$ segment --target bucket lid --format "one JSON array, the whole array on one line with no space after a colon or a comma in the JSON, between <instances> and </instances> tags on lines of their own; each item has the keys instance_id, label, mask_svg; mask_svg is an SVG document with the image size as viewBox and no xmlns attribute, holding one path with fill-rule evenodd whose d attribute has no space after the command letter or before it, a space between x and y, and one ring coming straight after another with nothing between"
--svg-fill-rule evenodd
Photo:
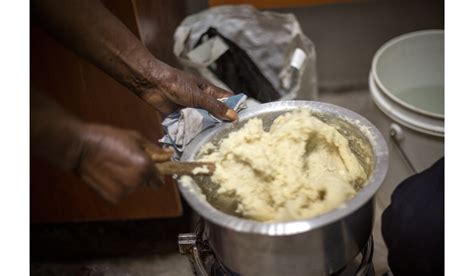
<instances>
[{"instance_id":1,"label":"bucket lid","mask_svg":"<svg viewBox=\"0 0 474 276\"><path fill-rule=\"evenodd\" d=\"M383 45L374 56L372 63L372 69L369 76L369 86L372 98L379 108L388 116L399 123L414 130L439 137L444 137L444 48L443 44L444 30L426 30L406 34L392 39Z\"/></svg>"},{"instance_id":2,"label":"bucket lid","mask_svg":"<svg viewBox=\"0 0 474 276\"><path fill-rule=\"evenodd\" d=\"M380 91L382 91L376 83L372 73L372 71L369 76L369 89L373 100L378 107L389 117L395 121L413 130L438 137L444 137L444 118L436 118L416 111L403 105L401 105L391 97L387 96L387 94Z\"/></svg>"}]
</instances>

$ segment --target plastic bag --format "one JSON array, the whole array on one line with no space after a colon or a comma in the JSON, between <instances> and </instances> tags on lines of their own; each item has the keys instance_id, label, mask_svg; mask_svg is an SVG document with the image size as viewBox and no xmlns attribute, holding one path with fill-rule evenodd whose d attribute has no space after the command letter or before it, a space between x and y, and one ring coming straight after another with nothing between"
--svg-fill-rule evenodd
<instances>
[{"instance_id":1,"label":"plastic bag","mask_svg":"<svg viewBox=\"0 0 474 276\"><path fill-rule=\"evenodd\" d=\"M233 42L246 52L256 66L279 94L281 100L299 99L304 100L317 100L316 53L314 43L303 34L298 22L293 14L286 14L264 11L260 11L249 5L239 5L237 6L218 6L187 17L176 30L174 36L174 53L183 66L185 70L197 73L212 83L225 89L232 90L209 69L229 48L223 40L218 37L214 37L198 45L200 39L210 28L214 28L226 38ZM232 91L237 94L246 91Z\"/></svg>"}]
</instances>

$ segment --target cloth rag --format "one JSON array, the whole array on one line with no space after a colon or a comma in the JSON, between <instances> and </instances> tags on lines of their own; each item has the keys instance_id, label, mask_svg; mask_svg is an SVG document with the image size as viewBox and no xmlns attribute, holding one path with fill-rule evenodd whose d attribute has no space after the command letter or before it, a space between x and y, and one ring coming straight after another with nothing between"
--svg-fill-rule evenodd
<instances>
[{"instance_id":1,"label":"cloth rag","mask_svg":"<svg viewBox=\"0 0 474 276\"><path fill-rule=\"evenodd\" d=\"M173 158L175 160L179 159L187 144L189 144L193 138L203 131L214 126L222 121L203 109L197 108L191 108L183 108L170 114L163 120L162 125L166 134L158 141L164 144L170 145L175 151ZM247 106L246 102L247 96L244 94L238 94L227 98L219 99L221 101L225 103L230 108L238 112L246 108Z\"/></svg>"}]
</instances>

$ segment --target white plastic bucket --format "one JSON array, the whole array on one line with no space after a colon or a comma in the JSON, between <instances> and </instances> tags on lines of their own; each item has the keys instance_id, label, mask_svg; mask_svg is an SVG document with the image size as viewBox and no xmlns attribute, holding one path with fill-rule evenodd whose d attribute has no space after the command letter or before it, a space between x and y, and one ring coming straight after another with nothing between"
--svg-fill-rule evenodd
<instances>
[{"instance_id":1,"label":"white plastic bucket","mask_svg":"<svg viewBox=\"0 0 474 276\"><path fill-rule=\"evenodd\" d=\"M429 167L444 155L444 30L428 30L415 32L396 37L383 45L375 54L369 79L369 89L378 114L373 119L374 123L381 131L388 143L390 154L390 166L386 179L377 196L379 203L384 207L389 204L391 194L399 183L408 177Z\"/></svg>"}]
</instances>

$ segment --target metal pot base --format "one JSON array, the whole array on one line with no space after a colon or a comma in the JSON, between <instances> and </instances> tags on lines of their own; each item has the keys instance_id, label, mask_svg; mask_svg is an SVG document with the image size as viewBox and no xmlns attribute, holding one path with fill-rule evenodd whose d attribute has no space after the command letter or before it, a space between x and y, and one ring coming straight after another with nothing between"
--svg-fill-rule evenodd
<instances>
[{"instance_id":1,"label":"metal pot base","mask_svg":"<svg viewBox=\"0 0 474 276\"><path fill-rule=\"evenodd\" d=\"M178 235L178 245L180 253L188 257L195 275L200 276L236 276L241 275L237 272L234 272L222 263L210 247L209 242L204 236L204 223L201 217L194 233L182 233ZM375 275L372 262L374 246L372 236L370 236L368 241L358 256L350 263L338 271L333 273L330 273L329 276L371 276Z\"/></svg>"}]
</instances>

